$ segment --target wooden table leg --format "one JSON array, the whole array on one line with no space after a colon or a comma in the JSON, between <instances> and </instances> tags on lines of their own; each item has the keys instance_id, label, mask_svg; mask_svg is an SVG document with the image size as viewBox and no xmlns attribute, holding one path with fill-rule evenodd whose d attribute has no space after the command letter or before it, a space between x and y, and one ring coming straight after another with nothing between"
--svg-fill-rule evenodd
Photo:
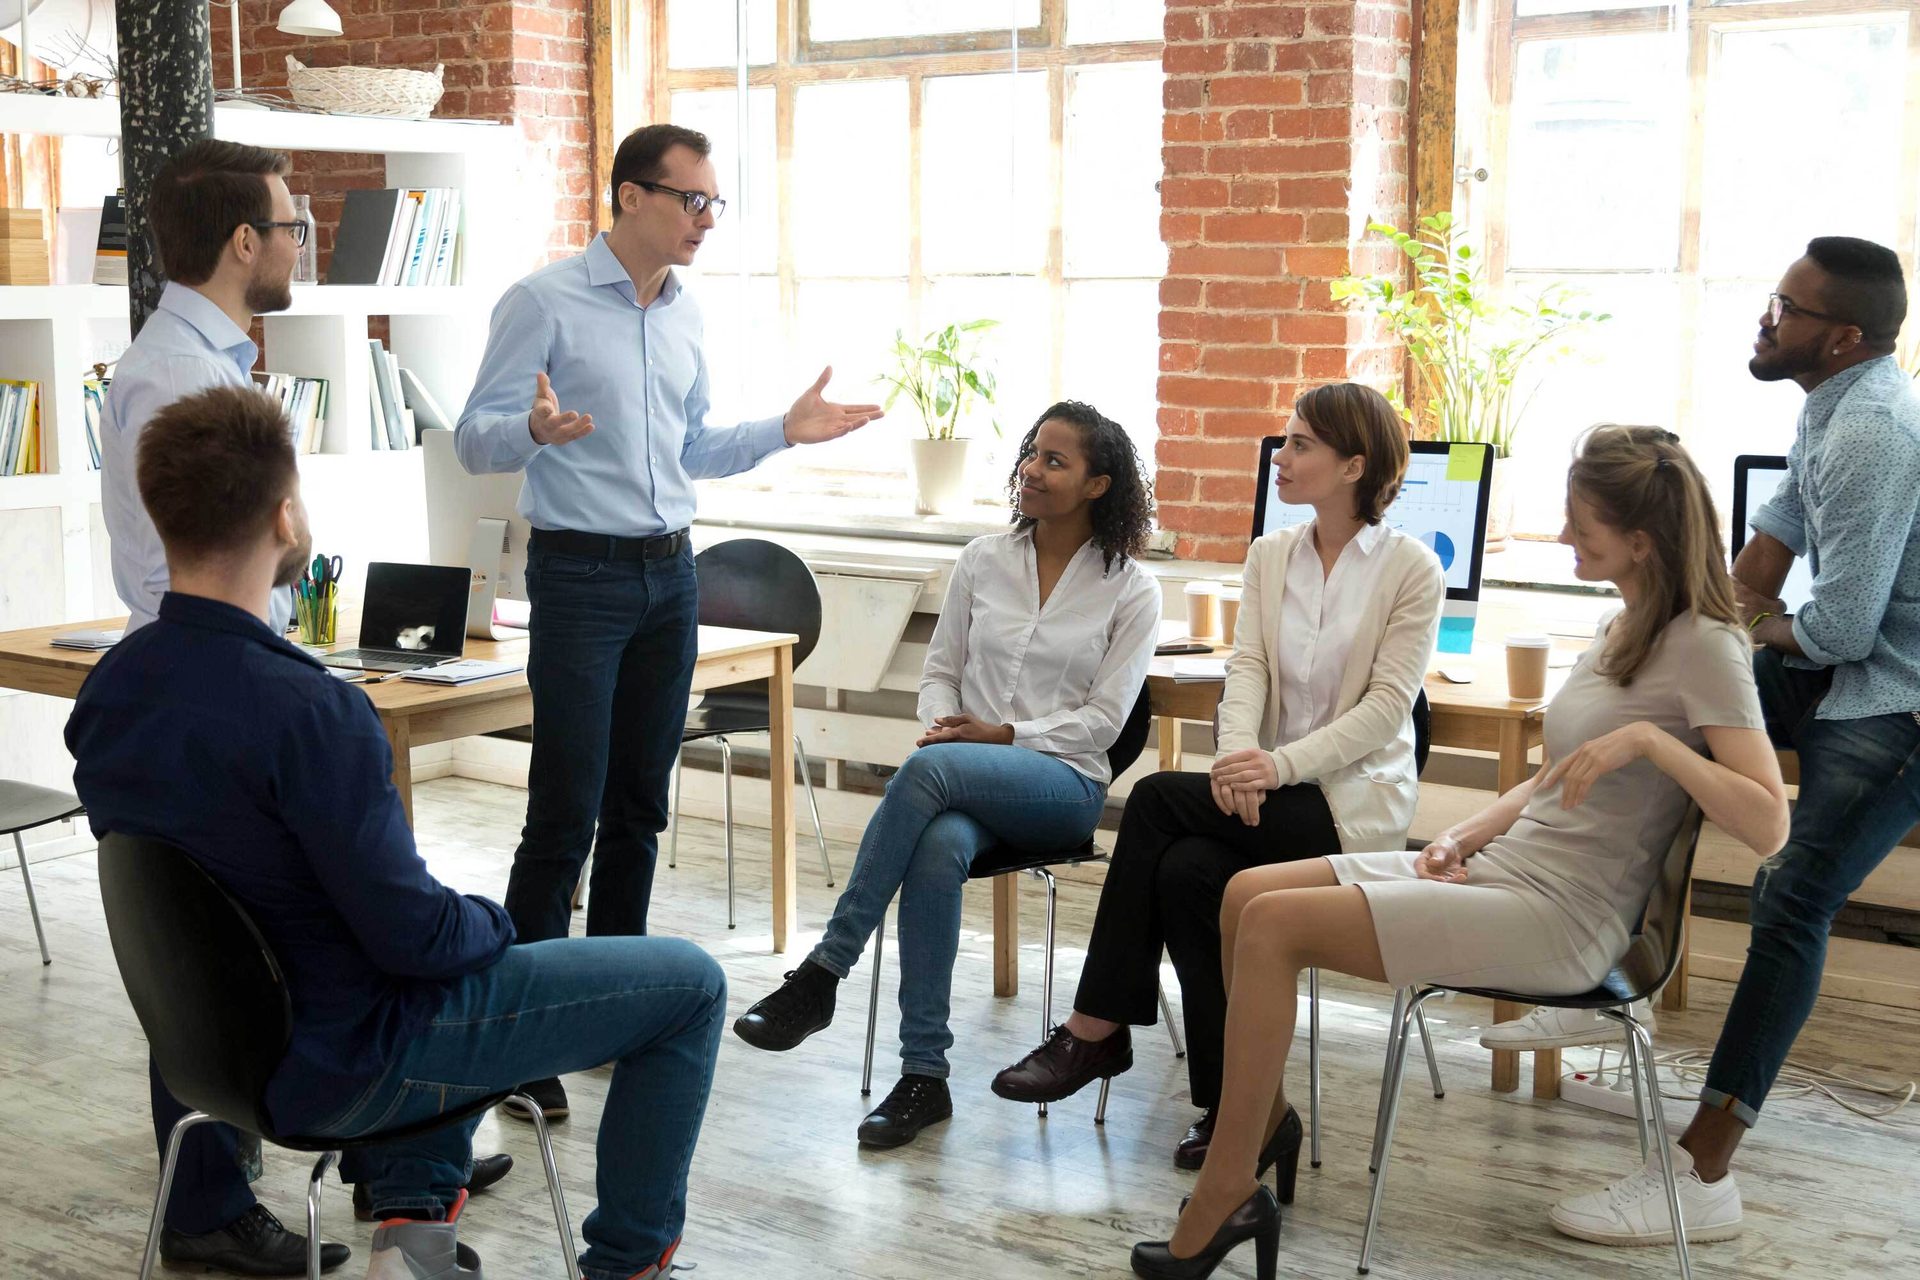
<instances>
[{"instance_id":1,"label":"wooden table leg","mask_svg":"<svg viewBox=\"0 0 1920 1280\"><path fill-rule=\"evenodd\" d=\"M1164 772L1179 770L1181 760L1181 720L1170 716L1157 717L1158 751L1159 769Z\"/></svg>"},{"instance_id":2,"label":"wooden table leg","mask_svg":"<svg viewBox=\"0 0 1920 1280\"><path fill-rule=\"evenodd\" d=\"M1018 954L1019 950L1018 874L1003 874L992 879L994 994L999 997L1011 997L1017 994L1019 982Z\"/></svg>"},{"instance_id":3,"label":"wooden table leg","mask_svg":"<svg viewBox=\"0 0 1920 1280\"><path fill-rule=\"evenodd\" d=\"M1519 1086L1519 1054L1514 1051L1497 1050L1493 1052L1492 1089L1497 1092L1514 1092ZM1493 1011L1493 1019L1496 1024L1518 1018L1526 1012L1526 1006L1504 1001L1495 1001Z\"/></svg>"},{"instance_id":4,"label":"wooden table leg","mask_svg":"<svg viewBox=\"0 0 1920 1280\"><path fill-rule=\"evenodd\" d=\"M383 724L388 736L393 761L391 779L399 795L409 828L415 826L411 790L411 724L404 718L383 718Z\"/></svg>"},{"instance_id":5,"label":"wooden table leg","mask_svg":"<svg viewBox=\"0 0 1920 1280\"><path fill-rule=\"evenodd\" d=\"M1661 993L1660 1006L1665 1011L1684 1011L1688 1005L1688 978L1690 937L1691 885L1690 880L1686 890L1686 904L1682 914L1682 936L1678 960L1675 970L1668 983Z\"/></svg>"},{"instance_id":6,"label":"wooden table leg","mask_svg":"<svg viewBox=\"0 0 1920 1280\"><path fill-rule=\"evenodd\" d=\"M797 929L796 839L794 821L794 755L793 666L791 646L782 645L775 653L774 671L770 681L770 825L772 889L772 950L777 954L786 951L789 938Z\"/></svg>"}]
</instances>

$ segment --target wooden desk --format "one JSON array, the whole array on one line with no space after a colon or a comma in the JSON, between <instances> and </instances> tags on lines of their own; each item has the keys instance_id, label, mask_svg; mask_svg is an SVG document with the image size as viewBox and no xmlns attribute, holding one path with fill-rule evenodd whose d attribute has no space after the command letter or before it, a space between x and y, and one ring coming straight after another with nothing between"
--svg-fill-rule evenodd
<instances>
[{"instance_id":1,"label":"wooden desk","mask_svg":"<svg viewBox=\"0 0 1920 1280\"><path fill-rule=\"evenodd\" d=\"M771 810L773 950L781 953L797 926L793 778L792 635L701 626L692 688L696 691L747 680L768 679L771 696ZM532 724L532 697L523 672L461 686L443 686L398 679L360 686L379 715L393 751L393 780L412 823L410 748ZM0 686L72 699L101 655L52 647L51 636L67 631L120 628L125 618L72 623L0 634ZM527 640L495 642L468 638L464 656L486 660L525 659ZM358 629L343 617L339 634L351 635Z\"/></svg>"}]
</instances>

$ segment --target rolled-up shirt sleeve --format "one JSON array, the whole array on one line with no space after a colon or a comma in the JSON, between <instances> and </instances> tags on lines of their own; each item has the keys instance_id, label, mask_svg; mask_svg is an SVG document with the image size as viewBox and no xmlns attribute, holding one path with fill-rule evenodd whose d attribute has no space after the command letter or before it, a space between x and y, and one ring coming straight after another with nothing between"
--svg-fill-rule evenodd
<instances>
[{"instance_id":1,"label":"rolled-up shirt sleeve","mask_svg":"<svg viewBox=\"0 0 1920 1280\"><path fill-rule=\"evenodd\" d=\"M1800 444L1796 441L1789 453L1787 470L1772 496L1753 513L1748 522L1752 528L1777 540L1786 546L1797 556L1806 554L1808 545L1805 510L1799 483L1802 468Z\"/></svg>"},{"instance_id":2,"label":"rolled-up shirt sleeve","mask_svg":"<svg viewBox=\"0 0 1920 1280\"><path fill-rule=\"evenodd\" d=\"M1874 650L1920 505L1920 456L1908 451L1895 456L1858 446L1896 431L1899 424L1882 414L1864 414L1849 420L1845 430L1826 441L1822 474L1820 553L1808 603L1793 618L1793 635L1808 658L1827 667L1866 659Z\"/></svg>"},{"instance_id":3,"label":"rolled-up shirt sleeve","mask_svg":"<svg viewBox=\"0 0 1920 1280\"><path fill-rule=\"evenodd\" d=\"M521 284L510 288L495 307L480 370L455 430L455 452L470 475L520 471L543 448L531 436L529 421L537 374L548 371L553 335L552 317L535 293Z\"/></svg>"}]
</instances>

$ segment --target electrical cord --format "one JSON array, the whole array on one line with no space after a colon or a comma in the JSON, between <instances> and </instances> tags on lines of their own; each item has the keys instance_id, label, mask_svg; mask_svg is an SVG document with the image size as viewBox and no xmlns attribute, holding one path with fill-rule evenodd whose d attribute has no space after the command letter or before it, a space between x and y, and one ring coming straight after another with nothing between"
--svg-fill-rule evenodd
<instances>
[{"instance_id":1,"label":"electrical cord","mask_svg":"<svg viewBox=\"0 0 1920 1280\"><path fill-rule=\"evenodd\" d=\"M1793 1098L1818 1095L1861 1117L1876 1120L1889 1120L1916 1097L1916 1082L1896 1083L1858 1079L1842 1073L1789 1060L1783 1065L1769 1098ZM1697 1085L1704 1084L1711 1055L1710 1050L1695 1048L1655 1054L1655 1066L1667 1068L1678 1080ZM1604 1078L1608 1053L1620 1055L1615 1073L1626 1072L1624 1050L1601 1046L1599 1062L1588 1075ZM1893 1099L1891 1103L1877 1108L1853 1101L1841 1093L1841 1089ZM1697 1090L1692 1093L1673 1093L1662 1087L1663 1101L1697 1101ZM1567 1071L1562 1078L1569 1078L1576 1073Z\"/></svg>"}]
</instances>

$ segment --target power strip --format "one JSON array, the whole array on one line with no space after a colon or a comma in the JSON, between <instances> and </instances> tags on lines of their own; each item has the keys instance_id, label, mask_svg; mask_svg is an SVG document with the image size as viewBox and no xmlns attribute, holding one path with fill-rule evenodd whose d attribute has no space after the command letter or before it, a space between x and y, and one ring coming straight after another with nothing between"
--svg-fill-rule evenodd
<instances>
[{"instance_id":1,"label":"power strip","mask_svg":"<svg viewBox=\"0 0 1920 1280\"><path fill-rule=\"evenodd\" d=\"M1564 1101L1633 1119L1636 1115L1633 1089L1617 1090L1598 1082L1592 1073L1577 1073L1563 1078L1560 1084L1560 1097Z\"/></svg>"}]
</instances>

